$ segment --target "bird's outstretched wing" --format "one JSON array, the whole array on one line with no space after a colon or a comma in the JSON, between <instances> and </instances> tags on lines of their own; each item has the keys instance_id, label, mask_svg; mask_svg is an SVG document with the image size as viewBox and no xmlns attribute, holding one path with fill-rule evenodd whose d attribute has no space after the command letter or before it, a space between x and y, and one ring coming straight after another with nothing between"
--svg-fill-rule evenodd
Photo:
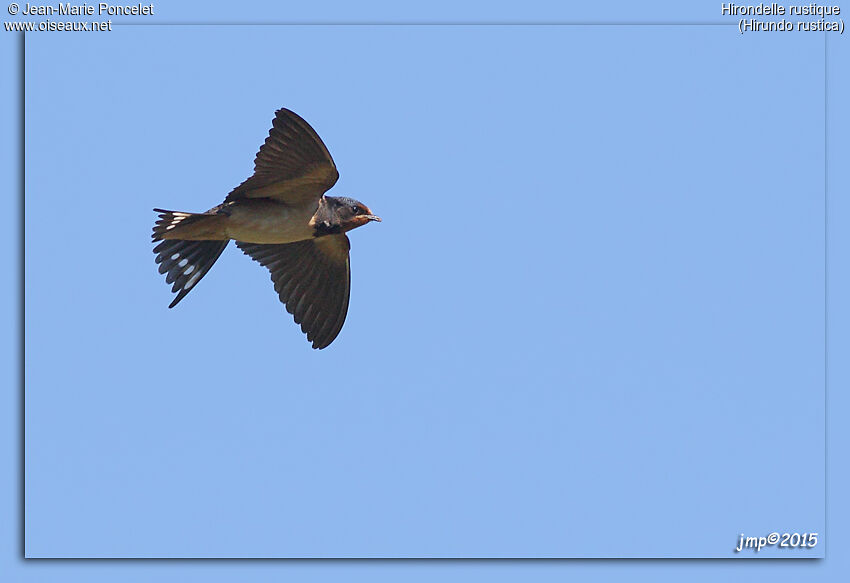
<instances>
[{"instance_id":1,"label":"bird's outstretched wing","mask_svg":"<svg viewBox=\"0 0 850 583\"><path fill-rule=\"evenodd\" d=\"M295 113L286 109L278 109L268 136L255 158L255 174L232 190L224 202L247 198L273 198L292 205L317 204L322 195L336 183L339 175L330 153L318 135L308 123Z\"/></svg>"},{"instance_id":2,"label":"bird's outstretched wing","mask_svg":"<svg viewBox=\"0 0 850 583\"><path fill-rule=\"evenodd\" d=\"M345 234L337 234L286 244L256 244L237 241L236 245L247 255L269 269L275 290L286 307L316 349L325 348L337 337L345 320L349 303L350 281L349 240Z\"/></svg>"}]
</instances>

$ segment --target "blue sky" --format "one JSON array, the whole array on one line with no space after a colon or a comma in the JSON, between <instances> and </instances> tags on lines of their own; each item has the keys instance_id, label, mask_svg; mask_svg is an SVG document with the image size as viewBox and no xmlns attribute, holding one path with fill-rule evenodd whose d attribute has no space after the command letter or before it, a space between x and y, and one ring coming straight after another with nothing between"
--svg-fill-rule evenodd
<instances>
[{"instance_id":1,"label":"blue sky","mask_svg":"<svg viewBox=\"0 0 850 583\"><path fill-rule=\"evenodd\" d=\"M28 556L429 557L730 557L740 533L824 531L824 329L823 36L740 35L731 27L171 26L121 27L104 37L32 35L27 39L26 313L27 431L26 545ZM233 247L175 311L148 244L153 206L203 211L247 176L277 106L295 109L318 130L337 162L342 178L330 194L351 195L367 203L385 222L352 232L352 297L347 324L330 349L314 352L276 299L266 273ZM659 20L718 21L714 8L673 18L659 7ZM811 552L764 550L761 556L823 556L826 542ZM556 577L557 562L527 568ZM486 572L492 565L477 562L453 568ZM571 20L574 13L540 10L555 20ZM834 134L847 120L835 111ZM828 281L842 286L840 268Z\"/></svg>"}]
</instances>

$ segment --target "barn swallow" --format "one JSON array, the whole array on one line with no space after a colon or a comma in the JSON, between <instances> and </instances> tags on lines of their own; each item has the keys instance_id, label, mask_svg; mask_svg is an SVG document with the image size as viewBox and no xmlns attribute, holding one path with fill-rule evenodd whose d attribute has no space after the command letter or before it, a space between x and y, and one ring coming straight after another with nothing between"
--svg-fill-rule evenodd
<instances>
[{"instance_id":1,"label":"barn swallow","mask_svg":"<svg viewBox=\"0 0 850 583\"><path fill-rule=\"evenodd\" d=\"M203 213L193 213L153 209L160 215L153 229L154 251L159 268L176 295L169 308L176 306L206 274L232 238L239 249L269 270L275 291L315 349L325 348L337 337L343 325L349 305L350 279L349 239L345 233L371 221L381 221L366 205L351 198L324 196L337 181L339 174L328 149L311 126L291 110L278 109L267 139L255 157L254 174L230 192L223 203Z\"/></svg>"}]
</instances>

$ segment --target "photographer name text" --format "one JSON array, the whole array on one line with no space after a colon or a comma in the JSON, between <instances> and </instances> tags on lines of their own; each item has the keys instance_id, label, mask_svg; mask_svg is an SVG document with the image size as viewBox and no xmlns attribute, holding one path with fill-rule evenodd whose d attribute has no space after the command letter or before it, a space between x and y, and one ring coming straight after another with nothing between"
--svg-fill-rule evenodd
<instances>
[{"instance_id":1,"label":"photographer name text","mask_svg":"<svg viewBox=\"0 0 850 583\"><path fill-rule=\"evenodd\" d=\"M145 16L154 15L154 4L116 5L107 3L87 4L73 4L69 2L52 5L39 5L26 3L20 11L21 15L46 16L106 16Z\"/></svg>"}]
</instances>

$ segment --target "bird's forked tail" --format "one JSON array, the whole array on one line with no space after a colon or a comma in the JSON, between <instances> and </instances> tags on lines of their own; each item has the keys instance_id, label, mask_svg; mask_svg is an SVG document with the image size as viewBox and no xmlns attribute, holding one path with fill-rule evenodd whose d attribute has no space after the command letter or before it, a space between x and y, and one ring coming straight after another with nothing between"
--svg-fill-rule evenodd
<instances>
[{"instance_id":1,"label":"bird's forked tail","mask_svg":"<svg viewBox=\"0 0 850 583\"><path fill-rule=\"evenodd\" d=\"M197 221L205 220L209 215L153 209L161 215L154 228L152 238L154 242L161 241L153 250L156 255L156 261L159 265L159 272L166 275L166 282L173 285L171 291L178 294L168 307L173 308L206 274L224 250L230 240L188 240L171 238L172 230L178 237L183 226L189 227Z\"/></svg>"}]
</instances>

